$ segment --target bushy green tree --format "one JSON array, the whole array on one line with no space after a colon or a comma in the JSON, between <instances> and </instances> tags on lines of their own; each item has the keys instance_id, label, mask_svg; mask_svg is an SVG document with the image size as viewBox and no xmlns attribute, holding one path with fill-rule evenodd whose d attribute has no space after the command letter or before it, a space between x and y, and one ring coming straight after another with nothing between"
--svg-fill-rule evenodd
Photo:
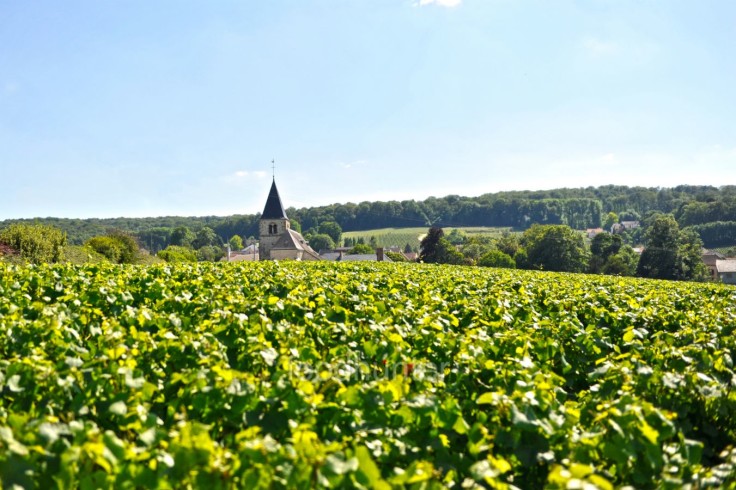
<instances>
[{"instance_id":1,"label":"bushy green tree","mask_svg":"<svg viewBox=\"0 0 736 490\"><path fill-rule=\"evenodd\" d=\"M99 236L88 239L84 246L91 249L98 254L103 256L112 263L120 263L123 255L123 245L117 240L109 236Z\"/></svg>"},{"instance_id":2,"label":"bushy green tree","mask_svg":"<svg viewBox=\"0 0 736 490\"><path fill-rule=\"evenodd\" d=\"M565 225L534 225L523 233L521 242L526 251L529 268L541 270L573 272L582 272L588 269L588 253L582 234Z\"/></svg>"},{"instance_id":3,"label":"bushy green tree","mask_svg":"<svg viewBox=\"0 0 736 490\"><path fill-rule=\"evenodd\" d=\"M185 247L191 247L193 242L196 238L196 236L188 227L184 226L180 226L175 228L171 234L170 241L170 245Z\"/></svg>"},{"instance_id":4,"label":"bushy green tree","mask_svg":"<svg viewBox=\"0 0 736 490\"><path fill-rule=\"evenodd\" d=\"M385 254L388 257L394 262L407 262L407 261L406 257L402 254L398 252L394 252L386 251Z\"/></svg>"},{"instance_id":5,"label":"bushy green tree","mask_svg":"<svg viewBox=\"0 0 736 490\"><path fill-rule=\"evenodd\" d=\"M588 270L592 273L600 273L614 275L631 276L635 274L638 261L638 256L629 245L623 243L621 235L604 232L595 236L591 242L591 256Z\"/></svg>"},{"instance_id":6,"label":"bushy green tree","mask_svg":"<svg viewBox=\"0 0 736 490\"><path fill-rule=\"evenodd\" d=\"M705 266L702 261L702 241L696 233L691 230L680 230L677 222L671 214L653 216L650 220L645 233L646 247L640 258L637 270L637 275L650 278L681 280L704 280L707 276Z\"/></svg>"},{"instance_id":7,"label":"bushy green tree","mask_svg":"<svg viewBox=\"0 0 736 490\"><path fill-rule=\"evenodd\" d=\"M453 228L450 233L445 236L445 237L451 244L455 245L459 245L465 243L467 239L467 234L464 232L456 228Z\"/></svg>"},{"instance_id":8,"label":"bushy green tree","mask_svg":"<svg viewBox=\"0 0 736 490\"><path fill-rule=\"evenodd\" d=\"M130 235L124 232L117 230L113 230L104 235L91 238L84 245L105 257L113 263L128 264L136 262L138 256L139 248L135 239Z\"/></svg>"},{"instance_id":9,"label":"bushy green tree","mask_svg":"<svg viewBox=\"0 0 736 490\"><path fill-rule=\"evenodd\" d=\"M244 246L242 238L238 235L233 235L230 239L228 243L229 243L231 250L241 250L245 247Z\"/></svg>"},{"instance_id":10,"label":"bushy green tree","mask_svg":"<svg viewBox=\"0 0 736 490\"><path fill-rule=\"evenodd\" d=\"M516 262L512 257L499 250L490 250L479 259L478 265L485 267L510 268L516 268Z\"/></svg>"},{"instance_id":11,"label":"bushy green tree","mask_svg":"<svg viewBox=\"0 0 736 490\"><path fill-rule=\"evenodd\" d=\"M335 243L329 235L325 234L317 234L310 237L309 243L310 247L317 251L324 250L331 250L335 248Z\"/></svg>"},{"instance_id":12,"label":"bushy green tree","mask_svg":"<svg viewBox=\"0 0 736 490\"><path fill-rule=\"evenodd\" d=\"M349 255L370 254L376 251L368 245L364 243L358 243L346 253Z\"/></svg>"},{"instance_id":13,"label":"bushy green tree","mask_svg":"<svg viewBox=\"0 0 736 490\"><path fill-rule=\"evenodd\" d=\"M23 260L33 263L53 263L61 260L67 240L66 234L54 226L35 224L13 224L0 231L0 241L16 251Z\"/></svg>"},{"instance_id":14,"label":"bushy green tree","mask_svg":"<svg viewBox=\"0 0 736 490\"><path fill-rule=\"evenodd\" d=\"M221 246L214 245L210 245L199 248L196 252L197 258L200 262L201 261L215 262L219 260L225 255L225 252Z\"/></svg>"},{"instance_id":15,"label":"bushy green tree","mask_svg":"<svg viewBox=\"0 0 736 490\"><path fill-rule=\"evenodd\" d=\"M607 214L605 221L602 227L608 231L609 231L613 225L619 222L619 218L617 214L612 211Z\"/></svg>"},{"instance_id":16,"label":"bushy green tree","mask_svg":"<svg viewBox=\"0 0 736 490\"><path fill-rule=\"evenodd\" d=\"M521 247L520 240L520 234L516 233L504 232L502 236L498 238L495 242L495 247L500 251L512 257L514 257Z\"/></svg>"},{"instance_id":17,"label":"bushy green tree","mask_svg":"<svg viewBox=\"0 0 736 490\"><path fill-rule=\"evenodd\" d=\"M624 243L618 252L608 257L602 268L601 273L609 275L630 276L634 276L636 273L639 257L632 247Z\"/></svg>"},{"instance_id":18,"label":"bushy green tree","mask_svg":"<svg viewBox=\"0 0 736 490\"><path fill-rule=\"evenodd\" d=\"M339 224L334 221L327 221L320 224L318 230L320 234L325 234L329 236L335 244L341 243L342 229Z\"/></svg>"},{"instance_id":19,"label":"bushy green tree","mask_svg":"<svg viewBox=\"0 0 736 490\"><path fill-rule=\"evenodd\" d=\"M109 230L106 235L116 240L121 244L122 252L120 263L136 263L139 253L139 246L137 241L131 234L121 230L116 229L114 230Z\"/></svg>"},{"instance_id":20,"label":"bushy green tree","mask_svg":"<svg viewBox=\"0 0 736 490\"><path fill-rule=\"evenodd\" d=\"M209 246L219 246L222 244L219 236L215 232L212 228L204 226L196 234L195 239L191 243L193 248L198 249Z\"/></svg>"},{"instance_id":21,"label":"bushy green tree","mask_svg":"<svg viewBox=\"0 0 736 490\"><path fill-rule=\"evenodd\" d=\"M488 245L479 243L468 243L463 246L462 251L463 256L470 261L474 263L478 263L482 256L483 256L493 249L492 245Z\"/></svg>"},{"instance_id":22,"label":"bushy green tree","mask_svg":"<svg viewBox=\"0 0 736 490\"><path fill-rule=\"evenodd\" d=\"M158 252L157 256L169 263L197 262L197 255L195 251L190 248L174 245L170 245L165 249Z\"/></svg>"},{"instance_id":23,"label":"bushy green tree","mask_svg":"<svg viewBox=\"0 0 736 490\"><path fill-rule=\"evenodd\" d=\"M421 262L430 263L463 264L467 262L461 253L444 237L444 231L438 227L431 227L428 231L427 235L423 238L420 244L420 254L419 258Z\"/></svg>"}]
</instances>

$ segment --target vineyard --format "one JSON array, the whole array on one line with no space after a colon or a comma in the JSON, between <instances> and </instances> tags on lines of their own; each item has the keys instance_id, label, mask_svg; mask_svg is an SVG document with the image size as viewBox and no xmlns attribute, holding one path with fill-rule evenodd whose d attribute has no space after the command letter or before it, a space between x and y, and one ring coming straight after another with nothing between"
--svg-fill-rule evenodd
<instances>
[{"instance_id":1,"label":"vineyard","mask_svg":"<svg viewBox=\"0 0 736 490\"><path fill-rule=\"evenodd\" d=\"M0 263L0 485L4 488L345 488L612 488L628 485L638 488L736 488L736 377L732 363L736 350L736 289L727 286L475 268L403 264L270 263L135 266L104 265L19 267Z\"/></svg>"},{"instance_id":2,"label":"vineyard","mask_svg":"<svg viewBox=\"0 0 736 490\"><path fill-rule=\"evenodd\" d=\"M414 249L418 249L421 239L427 232L428 227L417 227L413 228L389 228L370 230L344 232L341 236L345 239L349 238L356 240L362 239L366 244L370 243L371 238L375 239L377 245L385 247L398 247L403 249L407 243ZM482 236L496 237L497 238L505 232L511 232L511 227L456 227L469 237ZM455 227L445 229L449 233Z\"/></svg>"}]
</instances>

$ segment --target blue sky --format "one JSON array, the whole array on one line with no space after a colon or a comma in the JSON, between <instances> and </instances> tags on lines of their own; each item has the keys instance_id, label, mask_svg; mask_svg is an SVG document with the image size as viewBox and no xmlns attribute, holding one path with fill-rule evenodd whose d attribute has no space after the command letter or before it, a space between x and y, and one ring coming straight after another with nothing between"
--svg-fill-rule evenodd
<instances>
[{"instance_id":1,"label":"blue sky","mask_svg":"<svg viewBox=\"0 0 736 490\"><path fill-rule=\"evenodd\" d=\"M497 191L616 184L668 187L680 184L736 185L736 60L736 2L657 0L425 0L45 1L0 2L0 218L220 215L261 211L271 180L270 160L276 158L276 177L285 205L298 207L361 200L416 199L450 194L473 195Z\"/></svg>"}]
</instances>

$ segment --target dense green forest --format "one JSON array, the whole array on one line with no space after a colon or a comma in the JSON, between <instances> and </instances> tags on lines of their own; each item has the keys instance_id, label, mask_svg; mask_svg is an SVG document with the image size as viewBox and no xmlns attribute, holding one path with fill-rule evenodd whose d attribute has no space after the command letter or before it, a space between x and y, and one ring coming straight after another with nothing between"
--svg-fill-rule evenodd
<instances>
[{"instance_id":1,"label":"dense green forest","mask_svg":"<svg viewBox=\"0 0 736 490\"><path fill-rule=\"evenodd\" d=\"M411 227L433 225L448 227L473 226L504 226L523 230L534 224L564 224L576 229L597 227L605 224L607 214L613 211L620 220L637 220L653 212L672 213L681 227L692 226L701 236L707 246L733 245L736 227L736 186L680 186L672 188L646 188L608 185L599 187L568 188L539 191L521 191L490 193L475 197L449 196L418 201L414 200L336 204L301 209L289 208L286 213L301 225L303 231L317 230L321 222L337 222L344 232L392 227ZM143 247L155 252L169 245L172 231L179 226L196 231L204 227L212 228L224 242L234 235L245 237L257 236L259 214L226 216L89 219L40 218L25 220L7 220L0 223L0 228L19 222L34 222L55 226L66 232L70 243L80 244L111 229L123 230L135 234Z\"/></svg>"}]
</instances>

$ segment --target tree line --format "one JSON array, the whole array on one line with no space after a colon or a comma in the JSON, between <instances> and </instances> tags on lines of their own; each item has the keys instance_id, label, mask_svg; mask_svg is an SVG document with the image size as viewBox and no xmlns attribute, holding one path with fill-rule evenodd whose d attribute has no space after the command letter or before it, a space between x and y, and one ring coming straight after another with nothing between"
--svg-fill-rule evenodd
<instances>
[{"instance_id":1,"label":"tree line","mask_svg":"<svg viewBox=\"0 0 736 490\"><path fill-rule=\"evenodd\" d=\"M419 260L426 263L439 263L493 267L630 276L675 280L705 281L709 278L702 256L702 241L696 232L688 228L681 229L673 214L651 214L642 230L645 247L640 256L625 240L625 235L602 232L595 235L588 246L583 233L565 225L533 225L521 234L506 234L499 238L483 236L468 238L458 245L453 236L458 230L446 235L441 227L432 226L421 242Z\"/></svg>"},{"instance_id":2,"label":"tree line","mask_svg":"<svg viewBox=\"0 0 736 490\"><path fill-rule=\"evenodd\" d=\"M614 212L620 220L638 220L655 212L672 214L680 227L693 226L708 246L716 246L729 241L736 223L736 186L680 186L672 188L651 188L608 185L599 187L569 188L538 191L519 191L490 193L475 197L447 196L440 198L433 197L420 201L413 200L335 204L306 208L287 208L287 214L294 219L293 225L312 235L326 235L319 228L325 223L335 223L345 232L394 227L438 226L443 227L486 226L511 227L522 231L535 224L550 225L566 225L575 229L595 228L605 224L607 215ZM260 214L227 216L88 219L40 218L29 220L8 220L0 222L0 229L15 223L34 223L54 226L66 232L70 244L81 245L94 236L104 235L111 229L122 230L136 237L143 248L155 253L171 245L171 236L176 228L185 227L195 233L205 227L213 230L223 243L235 235L243 237L257 237ZM731 223L707 228L702 225L715 222Z\"/></svg>"}]
</instances>

